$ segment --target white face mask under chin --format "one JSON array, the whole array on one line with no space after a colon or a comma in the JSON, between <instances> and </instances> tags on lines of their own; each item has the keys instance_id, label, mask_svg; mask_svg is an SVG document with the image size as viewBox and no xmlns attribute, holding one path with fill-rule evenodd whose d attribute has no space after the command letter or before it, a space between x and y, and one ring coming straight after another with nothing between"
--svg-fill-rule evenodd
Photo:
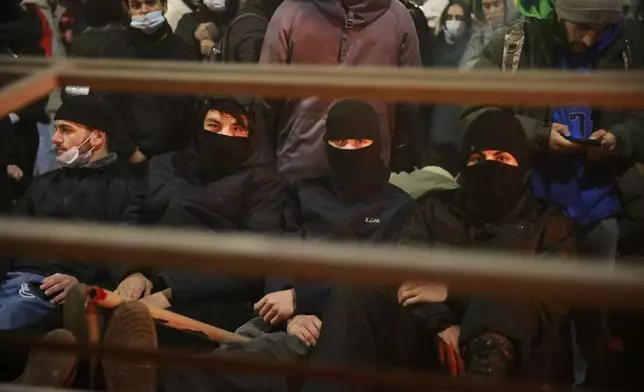
<instances>
[{"instance_id":1,"label":"white face mask under chin","mask_svg":"<svg viewBox=\"0 0 644 392\"><path fill-rule=\"evenodd\" d=\"M93 132L85 141L78 146L74 146L56 157L56 161L60 164L65 167L82 167L88 164L90 161L94 147L93 147L88 151L86 153L80 154L79 148L83 146L94 134Z\"/></svg>"}]
</instances>

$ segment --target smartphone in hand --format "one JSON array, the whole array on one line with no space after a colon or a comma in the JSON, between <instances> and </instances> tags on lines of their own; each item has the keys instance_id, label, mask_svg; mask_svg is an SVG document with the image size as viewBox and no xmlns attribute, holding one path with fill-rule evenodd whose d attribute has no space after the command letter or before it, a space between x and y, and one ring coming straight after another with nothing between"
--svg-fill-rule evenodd
<instances>
[{"instance_id":1,"label":"smartphone in hand","mask_svg":"<svg viewBox=\"0 0 644 392\"><path fill-rule=\"evenodd\" d=\"M566 136L565 139L571 142L576 144L580 144L588 146L599 147L601 146L601 141L599 140L587 139L583 139L575 138L571 136Z\"/></svg>"}]
</instances>

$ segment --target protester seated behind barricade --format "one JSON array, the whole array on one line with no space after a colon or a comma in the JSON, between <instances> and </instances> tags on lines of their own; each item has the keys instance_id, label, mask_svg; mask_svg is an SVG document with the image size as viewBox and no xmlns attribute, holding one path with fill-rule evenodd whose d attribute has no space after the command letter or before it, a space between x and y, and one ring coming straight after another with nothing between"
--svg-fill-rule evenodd
<instances>
[{"instance_id":1,"label":"protester seated behind barricade","mask_svg":"<svg viewBox=\"0 0 644 392\"><path fill-rule=\"evenodd\" d=\"M143 179L118 162L115 154L108 149L108 140L120 131L117 116L108 103L90 97L76 97L68 100L60 108L54 117L56 130L52 140L57 150L57 159L62 168L37 177L15 209L14 214L21 217L56 219L79 221L123 223L136 223L139 219L140 204L145 194ZM128 269L115 266L108 267L97 263L100 259L84 262L50 259L44 260L17 255L10 258L9 272L0 279L0 330L43 332L61 326L57 306L64 302L71 287L78 282L97 284L123 291L124 287L140 279L139 275L130 275ZM129 297L137 299L142 293Z\"/></svg>"},{"instance_id":2,"label":"protester seated behind barricade","mask_svg":"<svg viewBox=\"0 0 644 392\"><path fill-rule=\"evenodd\" d=\"M176 152L164 154L152 159L149 166L148 200L144 219L146 223L199 229L218 232L244 232L274 235L281 234L287 195L287 185L272 164L254 166L246 164L255 147L254 140L255 136L252 107L232 97L220 97L202 100L194 129L196 136L190 148ZM170 306L169 297L176 311L224 328L233 329L245 322L252 314L251 304L258 300L263 291L263 280L244 279L235 277L212 276L198 272L172 269L154 272L155 290L167 290L154 296L149 301L159 299L164 307ZM190 307L201 301L206 309L203 313L191 313ZM215 303L220 303L222 309L219 313L213 310ZM237 312L227 312L236 306Z\"/></svg>"},{"instance_id":3,"label":"protester seated behind barricade","mask_svg":"<svg viewBox=\"0 0 644 392\"><path fill-rule=\"evenodd\" d=\"M331 295L324 317L324 324L311 359L314 363L364 368L394 366L418 369L443 365L453 375L466 374L471 377L500 380L519 374L540 354L538 360L549 361L552 340L567 315L545 305L519 301L502 301L475 294L457 293L438 283L424 282L405 282L397 289L338 289ZM463 145L462 168L458 179L461 188L430 192L418 199L416 209L401 236L401 244L424 248L439 248L444 247L515 252L529 258L549 254L574 257L574 247L570 240L572 225L559 209L537 201L527 188L526 177L531 166L528 142L518 121L510 115L496 112L483 115L468 128ZM344 391L352 388L339 385L310 381L304 386L303 391ZM535 374L536 381L551 381L551 374ZM544 317L543 309L548 309L550 320Z\"/></svg>"},{"instance_id":4,"label":"protester seated behind barricade","mask_svg":"<svg viewBox=\"0 0 644 392\"><path fill-rule=\"evenodd\" d=\"M346 99L333 105L326 120L325 129L326 155L330 168L330 175L297 182L292 185L294 197L293 210L305 240L325 239L346 241L391 242L396 241L401 229L411 214L413 200L399 188L388 183L389 172L380 155L383 148L379 119L373 107L365 102ZM319 283L296 282L291 279L272 277L267 280L268 294L255 305L255 309L265 322L277 326L286 326L287 330L296 329L293 325L308 317L313 317L305 326L305 330L297 332L298 336L311 346L315 345L318 333L310 335L306 332L322 315L330 289L327 285Z\"/></svg>"}]
</instances>

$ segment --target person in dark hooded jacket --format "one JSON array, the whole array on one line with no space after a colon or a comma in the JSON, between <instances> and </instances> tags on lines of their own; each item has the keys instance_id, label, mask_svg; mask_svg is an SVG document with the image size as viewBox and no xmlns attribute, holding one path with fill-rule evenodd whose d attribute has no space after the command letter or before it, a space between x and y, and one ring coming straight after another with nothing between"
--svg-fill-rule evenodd
<instances>
[{"instance_id":1,"label":"person in dark hooded jacket","mask_svg":"<svg viewBox=\"0 0 644 392\"><path fill-rule=\"evenodd\" d=\"M192 98L183 96L128 93L105 93L101 91L95 91L89 85L89 93L110 102L121 117L126 131L120 138L111 141L113 150L118 154L120 159L135 163L139 163L159 154L187 147L192 136L185 132L185 124L191 122L195 103ZM119 25L115 3L101 5L98 10L108 7L113 18L108 24L87 30L88 38L75 45L70 56L149 60L174 60L181 61L198 60L189 45L174 34L164 15L167 10L167 0L158 0L153 4L137 0L126 1L131 22L129 26L124 28ZM66 91L74 90L67 86ZM115 0L104 0L110 2Z\"/></svg>"},{"instance_id":2,"label":"person in dark hooded jacket","mask_svg":"<svg viewBox=\"0 0 644 392\"><path fill-rule=\"evenodd\" d=\"M414 201L404 191L389 183L389 171L379 154L382 148L379 119L371 105L362 101L346 100L338 102L332 106L327 117L325 137L327 158L331 169L330 175L297 182L292 186L295 200L294 213L305 240L325 240L382 242L395 242L411 213ZM281 278L269 278L267 282L267 295L255 305L255 309L265 322L274 325L280 325L297 315L312 315L321 319L330 289L323 284L302 284ZM313 346L318 336L304 340Z\"/></svg>"},{"instance_id":3,"label":"person in dark hooded jacket","mask_svg":"<svg viewBox=\"0 0 644 392\"><path fill-rule=\"evenodd\" d=\"M107 103L91 97L74 97L66 101L57 112L54 119L56 128L52 140L58 151L57 161L64 167L36 178L14 211L15 216L25 217L97 222L125 223L129 224L137 222L144 193L143 180L117 161L116 155L108 150L108 139L120 131L116 115ZM9 330L37 323L53 310L56 305L63 302L72 286L77 283L100 284L119 290L120 285L129 275L127 269L116 267L108 268L94 262L74 262L56 259L46 260L36 260L18 255L10 259L10 272L3 278L0 291L12 294L0 296L0 330ZM133 299L137 299L143 294L139 292Z\"/></svg>"},{"instance_id":4,"label":"person in dark hooded jacket","mask_svg":"<svg viewBox=\"0 0 644 392\"><path fill-rule=\"evenodd\" d=\"M220 232L246 232L280 236L287 194L287 185L272 165L250 166L244 165L253 150L252 108L234 98L214 98L202 101L198 114L196 137L190 148L176 152L163 154L151 160L149 167L149 188L145 219L147 223L184 227ZM157 271L158 289L168 288L172 304L221 301L227 305L235 301L252 303L260 297L263 289L263 281L221 276L204 276L193 271L173 270ZM213 314L206 316L192 313L184 309L176 309L181 313L221 327L233 329L249 318L250 312L236 325L234 320L217 317Z\"/></svg>"},{"instance_id":5,"label":"person in dark hooded jacket","mask_svg":"<svg viewBox=\"0 0 644 392\"><path fill-rule=\"evenodd\" d=\"M565 318L565 313L551 312L552 320L540 317L539 307L519 301L505 302L474 294L454 296L444 285L418 282L404 282L397 291L383 290L339 289L331 296L324 318L325 324L311 358L312 362L356 367L405 366L418 368L443 362L454 376L463 373L483 378L502 379L521 368L534 354L532 347L540 348L548 342L543 336L550 336ZM430 192L420 198L416 209L401 236L401 244L417 247L450 247L518 252L535 257L544 254L574 255L574 247L570 240L571 223L559 210L540 203L531 196L526 183L526 175L530 165L529 146L518 121L510 115L500 113L483 116L468 129L463 145L464 159L459 179L461 187L457 190ZM338 385L309 382L302 391L351 390Z\"/></svg>"}]
</instances>

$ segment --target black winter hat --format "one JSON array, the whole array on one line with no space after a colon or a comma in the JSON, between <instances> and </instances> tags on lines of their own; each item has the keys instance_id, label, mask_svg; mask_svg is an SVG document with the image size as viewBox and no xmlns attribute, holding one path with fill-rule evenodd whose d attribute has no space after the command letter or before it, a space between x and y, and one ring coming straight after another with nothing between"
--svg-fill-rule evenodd
<instances>
[{"instance_id":1,"label":"black winter hat","mask_svg":"<svg viewBox=\"0 0 644 392\"><path fill-rule=\"evenodd\" d=\"M108 135L118 134L119 126L118 114L112 108L110 104L100 99L89 96L73 96L66 99L55 114L54 120L63 120L75 122L88 128L104 132Z\"/></svg>"},{"instance_id":2,"label":"black winter hat","mask_svg":"<svg viewBox=\"0 0 644 392\"><path fill-rule=\"evenodd\" d=\"M487 111L476 118L468 127L465 134L462 149L466 163L472 153L488 150L495 150L507 152L513 155L518 162L520 167L527 169L530 161L530 146L521 123L515 116L509 113L498 111Z\"/></svg>"},{"instance_id":3,"label":"black winter hat","mask_svg":"<svg viewBox=\"0 0 644 392\"><path fill-rule=\"evenodd\" d=\"M376 144L381 142L380 127L379 118L373 107L368 103L363 101L352 99L339 101L332 106L327 115L325 140L360 139L371 139Z\"/></svg>"}]
</instances>

